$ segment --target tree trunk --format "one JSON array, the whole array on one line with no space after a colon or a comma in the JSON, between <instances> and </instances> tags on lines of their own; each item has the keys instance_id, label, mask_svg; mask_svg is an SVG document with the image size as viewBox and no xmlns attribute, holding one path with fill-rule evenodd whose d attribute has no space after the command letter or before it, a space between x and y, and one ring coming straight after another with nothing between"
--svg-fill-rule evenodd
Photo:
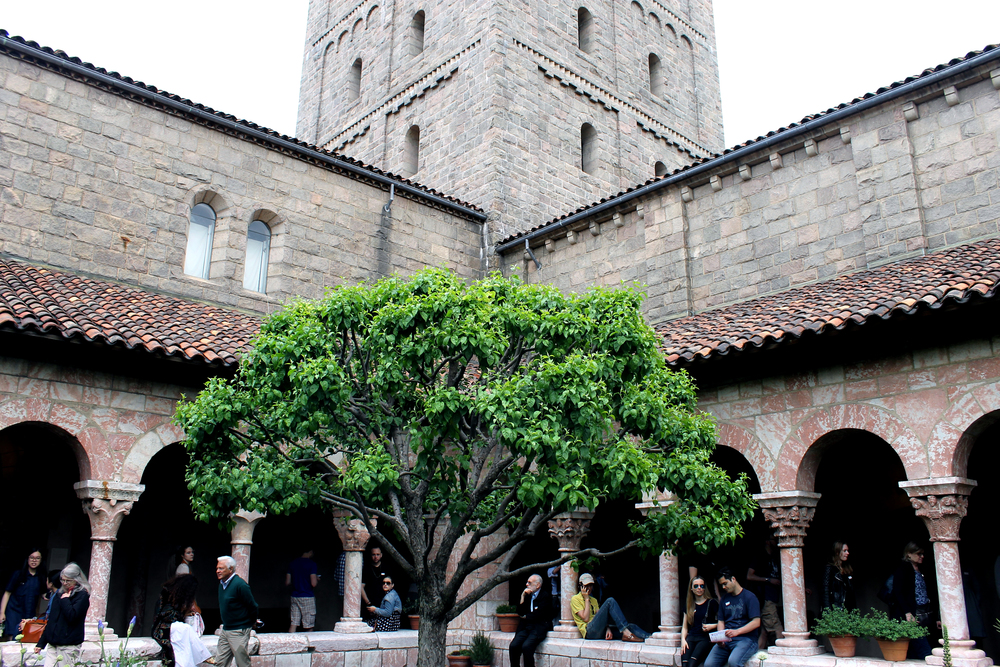
<instances>
[{"instance_id":1,"label":"tree trunk","mask_svg":"<svg viewBox=\"0 0 1000 667\"><path fill-rule=\"evenodd\" d=\"M448 622L442 617L426 617L422 615L418 632L418 648L417 667L443 667L446 663L446 649Z\"/></svg>"}]
</instances>

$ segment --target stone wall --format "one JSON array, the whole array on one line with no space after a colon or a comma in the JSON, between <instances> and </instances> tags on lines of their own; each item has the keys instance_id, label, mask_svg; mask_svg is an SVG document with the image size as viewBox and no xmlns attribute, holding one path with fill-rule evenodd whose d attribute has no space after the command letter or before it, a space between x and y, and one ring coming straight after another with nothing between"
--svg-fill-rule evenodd
<instances>
[{"instance_id":1,"label":"stone wall","mask_svg":"<svg viewBox=\"0 0 1000 667\"><path fill-rule=\"evenodd\" d=\"M647 314L654 323L977 239L997 235L1000 218L1000 190L998 186L1000 123L1000 76L990 79L998 66L995 60L961 76L939 82L747 156L665 186L616 209L593 215L534 239L531 247L543 265L539 271L518 247L503 256L505 270L522 270L530 281L552 283L563 289L581 289L592 284L616 285L621 281L637 281L648 286Z\"/></svg>"},{"instance_id":2,"label":"stone wall","mask_svg":"<svg viewBox=\"0 0 1000 667\"><path fill-rule=\"evenodd\" d=\"M564 212L652 178L657 161L670 171L722 147L722 123L711 4L707 0L673 3L602 0L586 5L596 21L591 51L578 49L577 12L581 3L535 1L524 5L453 0L426 7L407 2L331 0L311 4L297 130L302 138L471 201L492 213L491 232L493 239L540 224ZM593 124L599 139L598 166L586 174L581 168L581 126ZM409 26L417 9L425 12L424 50L413 56ZM405 161L407 134L414 125L420 128L419 168L413 173ZM346 83L357 57L364 62L360 95L355 101ZM663 87L653 95L649 74L649 55L659 58Z\"/></svg>"},{"instance_id":3,"label":"stone wall","mask_svg":"<svg viewBox=\"0 0 1000 667\"><path fill-rule=\"evenodd\" d=\"M265 312L295 295L318 297L325 286L359 281L396 272L409 273L428 265L444 265L469 278L480 274L481 224L400 195L394 199L390 223L382 221L381 211L389 196L381 187L332 172L302 159L216 130L8 56L0 57L0 253L191 297ZM199 201L209 203L218 215L208 281L183 274L190 210ZM272 233L266 296L242 287L248 225L255 219L267 221Z\"/></svg>"}]
</instances>

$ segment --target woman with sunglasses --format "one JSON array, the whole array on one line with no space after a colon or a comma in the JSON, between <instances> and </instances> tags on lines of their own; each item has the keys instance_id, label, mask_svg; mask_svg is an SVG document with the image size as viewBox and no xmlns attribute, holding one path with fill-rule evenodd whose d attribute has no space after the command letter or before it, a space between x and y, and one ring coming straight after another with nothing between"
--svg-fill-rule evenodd
<instances>
[{"instance_id":1,"label":"woman with sunglasses","mask_svg":"<svg viewBox=\"0 0 1000 667\"><path fill-rule=\"evenodd\" d=\"M691 582L687 593L686 610L683 620L681 637L683 653L681 659L683 667L696 667L704 662L712 647L708 634L717 629L718 601L714 599L703 578L695 577Z\"/></svg>"},{"instance_id":2,"label":"woman with sunglasses","mask_svg":"<svg viewBox=\"0 0 1000 667\"><path fill-rule=\"evenodd\" d=\"M381 605L377 607L370 605L366 609L373 616L365 621L377 632L396 631L399 627L402 605L399 595L395 592L393 578L389 575L382 575L382 586L383 596Z\"/></svg>"}]
</instances>

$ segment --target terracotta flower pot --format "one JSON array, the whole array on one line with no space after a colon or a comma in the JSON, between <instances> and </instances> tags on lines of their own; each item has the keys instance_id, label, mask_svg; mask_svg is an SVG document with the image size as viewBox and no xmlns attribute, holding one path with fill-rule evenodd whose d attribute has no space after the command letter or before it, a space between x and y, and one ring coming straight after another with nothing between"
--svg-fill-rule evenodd
<instances>
[{"instance_id":1,"label":"terracotta flower pot","mask_svg":"<svg viewBox=\"0 0 1000 667\"><path fill-rule=\"evenodd\" d=\"M409 625L412 630L418 630L420 623L420 615L408 615Z\"/></svg>"},{"instance_id":2,"label":"terracotta flower pot","mask_svg":"<svg viewBox=\"0 0 1000 667\"><path fill-rule=\"evenodd\" d=\"M512 633L517 631L519 620L517 613L511 613L509 614L496 614L499 624L499 628L501 632L508 632Z\"/></svg>"},{"instance_id":3,"label":"terracotta flower pot","mask_svg":"<svg viewBox=\"0 0 1000 667\"><path fill-rule=\"evenodd\" d=\"M827 636L836 657L854 657L856 652L857 637L849 635L835 636Z\"/></svg>"},{"instance_id":4,"label":"terracotta flower pot","mask_svg":"<svg viewBox=\"0 0 1000 667\"><path fill-rule=\"evenodd\" d=\"M447 656L449 667L471 667L471 656L462 656L451 654Z\"/></svg>"},{"instance_id":5,"label":"terracotta flower pot","mask_svg":"<svg viewBox=\"0 0 1000 667\"><path fill-rule=\"evenodd\" d=\"M888 661L905 661L908 647L909 639L902 639L895 641L876 639L879 645L884 659Z\"/></svg>"}]
</instances>

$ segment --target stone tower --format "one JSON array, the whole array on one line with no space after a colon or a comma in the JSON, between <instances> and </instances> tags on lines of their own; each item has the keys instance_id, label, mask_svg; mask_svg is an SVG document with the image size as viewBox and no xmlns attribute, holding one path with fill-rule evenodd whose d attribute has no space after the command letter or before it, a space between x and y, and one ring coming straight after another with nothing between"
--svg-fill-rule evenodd
<instances>
[{"instance_id":1,"label":"stone tower","mask_svg":"<svg viewBox=\"0 0 1000 667\"><path fill-rule=\"evenodd\" d=\"M490 235L493 240L534 226L722 149L723 133L712 0L335 0L311 0L296 132L300 138L479 205L490 214Z\"/></svg>"}]
</instances>

